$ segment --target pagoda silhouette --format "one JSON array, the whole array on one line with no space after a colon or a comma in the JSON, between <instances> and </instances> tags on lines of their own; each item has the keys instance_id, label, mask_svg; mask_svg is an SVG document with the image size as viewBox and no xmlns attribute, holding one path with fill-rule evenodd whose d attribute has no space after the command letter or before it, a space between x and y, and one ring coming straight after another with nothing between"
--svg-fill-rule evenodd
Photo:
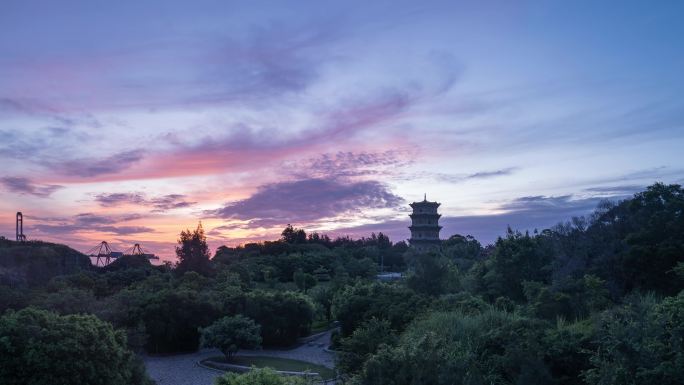
<instances>
[{"instance_id":1,"label":"pagoda silhouette","mask_svg":"<svg viewBox=\"0 0 684 385\"><path fill-rule=\"evenodd\" d=\"M409 215L412 221L410 228L411 233L410 246L416 250L421 252L439 248L441 244L439 237L439 233L442 227L439 224L439 218L442 216L436 211L441 203L427 201L425 194L423 202L414 202L410 204L413 210L412 214Z\"/></svg>"}]
</instances>

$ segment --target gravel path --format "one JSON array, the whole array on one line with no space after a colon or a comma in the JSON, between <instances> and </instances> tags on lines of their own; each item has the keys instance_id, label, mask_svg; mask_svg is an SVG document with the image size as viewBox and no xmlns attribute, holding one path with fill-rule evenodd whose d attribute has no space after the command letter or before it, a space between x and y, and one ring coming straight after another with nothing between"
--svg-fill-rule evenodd
<instances>
[{"instance_id":1,"label":"gravel path","mask_svg":"<svg viewBox=\"0 0 684 385\"><path fill-rule=\"evenodd\" d=\"M160 385L212 385L215 378L221 375L219 371L208 369L198 366L197 362L209 357L222 355L218 350L208 349L194 353L169 356L147 356L143 357L149 376ZM330 368L334 367L334 355L322 350L329 345L331 332L327 332L310 342L290 350L274 350L270 349L258 350L240 350L237 355L252 356L268 356L301 360L325 366Z\"/></svg>"}]
</instances>

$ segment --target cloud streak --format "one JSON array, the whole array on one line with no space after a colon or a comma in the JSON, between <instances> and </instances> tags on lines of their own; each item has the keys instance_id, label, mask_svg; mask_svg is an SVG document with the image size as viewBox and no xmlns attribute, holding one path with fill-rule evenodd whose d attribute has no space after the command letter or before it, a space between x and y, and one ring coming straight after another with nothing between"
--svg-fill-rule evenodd
<instances>
[{"instance_id":1,"label":"cloud streak","mask_svg":"<svg viewBox=\"0 0 684 385\"><path fill-rule=\"evenodd\" d=\"M174 209L190 207L197 203L186 200L187 196L182 194L170 194L151 198L147 198L143 193L135 192L130 193L102 193L95 196L95 201L99 203L101 207L114 207L124 205L152 206L154 212L163 212Z\"/></svg>"},{"instance_id":2,"label":"cloud streak","mask_svg":"<svg viewBox=\"0 0 684 385\"><path fill-rule=\"evenodd\" d=\"M74 176L82 178L86 178L118 173L132 166L143 158L143 150L131 150L117 153L104 158L80 158L63 161L59 161L45 164L49 168L61 174L69 176Z\"/></svg>"},{"instance_id":3,"label":"cloud streak","mask_svg":"<svg viewBox=\"0 0 684 385\"><path fill-rule=\"evenodd\" d=\"M40 222L28 226L28 230L41 235L54 236L71 236L75 234L90 233L98 232L122 236L156 232L153 228L144 226L128 225L119 225L122 223L142 218L137 214L115 215L103 215L92 213L80 213L71 217L63 218L30 218Z\"/></svg>"},{"instance_id":4,"label":"cloud streak","mask_svg":"<svg viewBox=\"0 0 684 385\"><path fill-rule=\"evenodd\" d=\"M27 178L21 177L2 177L0 180L0 184L7 190L11 192L30 195L43 198L49 197L51 194L64 187L59 185L45 184L38 184Z\"/></svg>"}]
</instances>

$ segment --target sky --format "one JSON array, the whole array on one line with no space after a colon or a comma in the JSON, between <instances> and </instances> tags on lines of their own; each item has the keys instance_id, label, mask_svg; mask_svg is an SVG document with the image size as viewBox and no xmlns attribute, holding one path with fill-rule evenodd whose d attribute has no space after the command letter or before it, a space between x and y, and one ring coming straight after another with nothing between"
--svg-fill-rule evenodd
<instances>
[{"instance_id":1,"label":"sky","mask_svg":"<svg viewBox=\"0 0 684 385\"><path fill-rule=\"evenodd\" d=\"M543 229L574 216L589 214L601 200L621 200L655 182L684 183L684 2L674 1L370 1L56 1L6 0L0 4L0 234L13 240L15 212L23 211L27 238L64 243L84 252L105 240L121 252L136 243L170 261L179 232L202 223L212 248L276 239L285 224L323 233L359 237L383 231L395 242L409 238L409 203L424 199L441 202L442 239L454 234L471 234L487 245L510 228L524 230Z\"/></svg>"}]
</instances>

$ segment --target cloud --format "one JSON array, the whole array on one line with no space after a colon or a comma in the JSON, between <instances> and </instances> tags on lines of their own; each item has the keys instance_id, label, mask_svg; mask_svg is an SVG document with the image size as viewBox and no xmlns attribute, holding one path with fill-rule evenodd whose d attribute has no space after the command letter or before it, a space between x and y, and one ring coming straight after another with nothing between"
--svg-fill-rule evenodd
<instances>
[{"instance_id":1,"label":"cloud","mask_svg":"<svg viewBox=\"0 0 684 385\"><path fill-rule=\"evenodd\" d=\"M181 194L170 194L150 199L147 203L151 204L155 209L152 211L161 212L173 209L189 207L197 203L195 202L185 201L186 196Z\"/></svg>"},{"instance_id":2,"label":"cloud","mask_svg":"<svg viewBox=\"0 0 684 385\"><path fill-rule=\"evenodd\" d=\"M64 186L47 184L45 185L35 183L28 178L20 177L4 177L0 179L0 184L9 191L21 194L26 194L44 198L49 196Z\"/></svg>"},{"instance_id":3,"label":"cloud","mask_svg":"<svg viewBox=\"0 0 684 385\"><path fill-rule=\"evenodd\" d=\"M291 174L297 179L318 178L340 178L358 177L374 175L386 175L399 168L409 165L413 162L413 155L411 151L405 150L389 150L380 152L355 152L349 151L323 154L303 161L285 164L284 169L290 169Z\"/></svg>"},{"instance_id":4,"label":"cloud","mask_svg":"<svg viewBox=\"0 0 684 385\"><path fill-rule=\"evenodd\" d=\"M645 185L617 185L615 186L606 186L587 188L583 190L583 191L600 195L606 195L610 196L621 195L630 195L645 190Z\"/></svg>"},{"instance_id":5,"label":"cloud","mask_svg":"<svg viewBox=\"0 0 684 385\"><path fill-rule=\"evenodd\" d=\"M130 150L122 152L103 158L81 158L55 162L46 164L47 167L59 173L70 176L87 177L93 177L106 174L112 174L117 173L128 168L132 165L140 161L143 157L143 150Z\"/></svg>"},{"instance_id":6,"label":"cloud","mask_svg":"<svg viewBox=\"0 0 684 385\"><path fill-rule=\"evenodd\" d=\"M32 222L40 221L37 223L33 223L28 227L29 231L36 232L41 235L59 236L63 235L72 236L79 233L100 232L118 235L127 235L156 232L153 228L144 226L122 225L117 224L142 218L137 214L109 215L103 215L92 213L80 213L71 217L63 218L47 218L31 217Z\"/></svg>"},{"instance_id":7,"label":"cloud","mask_svg":"<svg viewBox=\"0 0 684 385\"><path fill-rule=\"evenodd\" d=\"M474 173L468 174L437 174L434 176L437 180L445 182L454 183L460 183L471 180L480 179L487 179L502 176L506 176L511 175L519 169L516 167L509 167L502 169L497 170L493 170L479 171Z\"/></svg>"},{"instance_id":8,"label":"cloud","mask_svg":"<svg viewBox=\"0 0 684 385\"><path fill-rule=\"evenodd\" d=\"M268 227L293 223L309 223L346 214L361 213L365 210L397 207L403 203L403 199L390 192L385 185L372 181L346 182L336 180L320 179L307 179L295 181L269 184L263 186L253 195L249 198L228 204L222 208L206 212L207 214L227 219L248 220L253 227Z\"/></svg>"},{"instance_id":9,"label":"cloud","mask_svg":"<svg viewBox=\"0 0 684 385\"><path fill-rule=\"evenodd\" d=\"M117 206L123 204L144 204L146 201L141 193L103 193L95 196L95 200L103 207L112 207Z\"/></svg>"},{"instance_id":10,"label":"cloud","mask_svg":"<svg viewBox=\"0 0 684 385\"><path fill-rule=\"evenodd\" d=\"M129 204L153 207L153 212L164 212L173 209L189 207L197 203L185 200L186 195L180 194L170 194L148 199L143 193L135 192L131 193L102 193L95 196L95 201L99 203L102 207L111 207Z\"/></svg>"}]
</instances>

